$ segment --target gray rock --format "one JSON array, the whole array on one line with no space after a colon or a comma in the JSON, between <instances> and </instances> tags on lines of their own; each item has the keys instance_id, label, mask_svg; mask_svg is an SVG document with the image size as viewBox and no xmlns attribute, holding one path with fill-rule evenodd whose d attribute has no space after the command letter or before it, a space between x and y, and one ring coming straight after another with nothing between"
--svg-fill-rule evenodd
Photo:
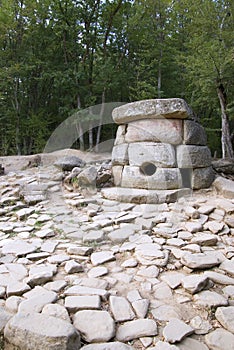
<instances>
[{"instance_id":1,"label":"gray rock","mask_svg":"<svg viewBox=\"0 0 234 350\"><path fill-rule=\"evenodd\" d=\"M220 307L216 309L215 316L216 318L223 327L232 333L234 333L234 306L228 306L226 307Z\"/></svg>"},{"instance_id":2,"label":"gray rock","mask_svg":"<svg viewBox=\"0 0 234 350\"><path fill-rule=\"evenodd\" d=\"M206 164L205 163L204 167L200 167L196 169L193 170L192 175L192 188L196 190L197 189L209 188L212 184L215 178L215 174L212 167L210 166L205 167ZM208 165L208 160L207 163Z\"/></svg>"},{"instance_id":3,"label":"gray rock","mask_svg":"<svg viewBox=\"0 0 234 350\"><path fill-rule=\"evenodd\" d=\"M219 176L214 180L213 185L217 192L219 194L227 198L233 199L234 197L234 181L230 180L220 176Z\"/></svg>"},{"instance_id":4,"label":"gray rock","mask_svg":"<svg viewBox=\"0 0 234 350\"><path fill-rule=\"evenodd\" d=\"M141 167L144 163L151 163L158 167L167 167L171 168L176 166L175 151L173 146L169 144L165 143L139 142L129 144L128 152L129 158L129 166L137 166Z\"/></svg>"},{"instance_id":5,"label":"gray rock","mask_svg":"<svg viewBox=\"0 0 234 350\"><path fill-rule=\"evenodd\" d=\"M101 301L100 296L96 295L92 296L87 296L69 296L65 298L65 306L68 310L68 311L73 313L79 311L79 310L90 309L97 309L97 310L101 308Z\"/></svg>"},{"instance_id":6,"label":"gray rock","mask_svg":"<svg viewBox=\"0 0 234 350\"><path fill-rule=\"evenodd\" d=\"M49 315L47 316L52 316L63 320L70 323L71 321L68 312L64 306L63 305L55 304L48 304L44 306L42 310L42 314Z\"/></svg>"},{"instance_id":7,"label":"gray rock","mask_svg":"<svg viewBox=\"0 0 234 350\"><path fill-rule=\"evenodd\" d=\"M205 146L182 145L180 145L178 146L177 147L177 163L179 168L202 168L209 167L211 164L211 154L209 148Z\"/></svg>"},{"instance_id":8,"label":"gray rock","mask_svg":"<svg viewBox=\"0 0 234 350\"><path fill-rule=\"evenodd\" d=\"M150 336L154 336L157 335L157 326L156 322L150 319L140 319L136 320L127 322L122 325L119 326L116 333L116 339L120 341L126 342L135 339L142 337Z\"/></svg>"},{"instance_id":9,"label":"gray rock","mask_svg":"<svg viewBox=\"0 0 234 350\"><path fill-rule=\"evenodd\" d=\"M178 287L181 283L181 282L185 275L181 273L177 272L172 272L166 271L168 272L165 272L160 275L160 279L165 282L170 286L170 288L174 289Z\"/></svg>"},{"instance_id":10,"label":"gray rock","mask_svg":"<svg viewBox=\"0 0 234 350\"><path fill-rule=\"evenodd\" d=\"M96 186L97 170L94 166L92 166L83 170L77 177L77 179L79 187L83 188L88 187L92 187Z\"/></svg>"},{"instance_id":11,"label":"gray rock","mask_svg":"<svg viewBox=\"0 0 234 350\"><path fill-rule=\"evenodd\" d=\"M94 278L103 276L108 274L108 269L104 266L96 266L98 267L94 267L88 271L88 277L90 278Z\"/></svg>"},{"instance_id":12,"label":"gray rock","mask_svg":"<svg viewBox=\"0 0 234 350\"><path fill-rule=\"evenodd\" d=\"M182 321L178 319L174 318L175 319L171 319L167 325L163 330L163 335L166 341L170 342L168 343L173 343L181 341L181 340L187 336L192 334L194 332L193 328L188 325Z\"/></svg>"},{"instance_id":13,"label":"gray rock","mask_svg":"<svg viewBox=\"0 0 234 350\"><path fill-rule=\"evenodd\" d=\"M150 119L161 118L167 118L185 119L194 115L191 110L183 99L175 98L170 99L157 99L145 100L129 103L120 107L114 109L112 113L113 120L118 124L126 123L132 121L148 118Z\"/></svg>"},{"instance_id":14,"label":"gray rock","mask_svg":"<svg viewBox=\"0 0 234 350\"><path fill-rule=\"evenodd\" d=\"M8 285L7 288L6 293L8 297L13 295L18 296L19 296L23 294L31 289L29 285L23 282L15 281L17 282Z\"/></svg>"},{"instance_id":15,"label":"gray rock","mask_svg":"<svg viewBox=\"0 0 234 350\"><path fill-rule=\"evenodd\" d=\"M221 273L216 272L212 271L204 271L204 276L208 277L209 279L215 283L216 283L224 285L234 285L234 278L232 278L228 276Z\"/></svg>"},{"instance_id":16,"label":"gray rock","mask_svg":"<svg viewBox=\"0 0 234 350\"><path fill-rule=\"evenodd\" d=\"M148 312L149 306L149 300L147 299L140 299L142 300L137 300L132 303L132 306L138 318L145 318Z\"/></svg>"},{"instance_id":17,"label":"gray rock","mask_svg":"<svg viewBox=\"0 0 234 350\"><path fill-rule=\"evenodd\" d=\"M110 342L108 343L94 344L90 344L83 347L79 350L132 350L134 349L130 346L120 342Z\"/></svg>"},{"instance_id":18,"label":"gray rock","mask_svg":"<svg viewBox=\"0 0 234 350\"><path fill-rule=\"evenodd\" d=\"M119 125L117 129L114 145L118 145L124 143L125 143L125 139L126 131L127 126L125 125Z\"/></svg>"},{"instance_id":19,"label":"gray rock","mask_svg":"<svg viewBox=\"0 0 234 350\"><path fill-rule=\"evenodd\" d=\"M187 145L198 145L205 146L207 143L207 138L206 133L203 127L197 122L190 120L184 120L184 143Z\"/></svg>"},{"instance_id":20,"label":"gray rock","mask_svg":"<svg viewBox=\"0 0 234 350\"><path fill-rule=\"evenodd\" d=\"M132 228L125 227L115 230L113 230L109 235L108 233L108 237L112 242L117 243L121 243L128 239L129 237L135 233L135 230Z\"/></svg>"},{"instance_id":21,"label":"gray rock","mask_svg":"<svg viewBox=\"0 0 234 350\"><path fill-rule=\"evenodd\" d=\"M128 144L121 144L114 146L112 152L112 164L115 166L124 165L128 164L129 159L128 158Z\"/></svg>"},{"instance_id":22,"label":"gray rock","mask_svg":"<svg viewBox=\"0 0 234 350\"><path fill-rule=\"evenodd\" d=\"M83 310L85 311L79 311L74 315L73 322L74 325L81 334L83 339L88 342L105 342L109 340L114 337L115 333L115 322L107 311Z\"/></svg>"},{"instance_id":23,"label":"gray rock","mask_svg":"<svg viewBox=\"0 0 234 350\"><path fill-rule=\"evenodd\" d=\"M65 290L64 294L67 296L84 295L98 295L102 297L104 299L106 299L109 294L105 289L101 289L89 287L75 285Z\"/></svg>"},{"instance_id":24,"label":"gray rock","mask_svg":"<svg viewBox=\"0 0 234 350\"><path fill-rule=\"evenodd\" d=\"M135 256L138 261L143 265L151 265L162 266L166 266L167 262L168 262L169 254L166 250L162 251L160 246L154 243L147 243L145 244L140 244L136 247L135 252Z\"/></svg>"},{"instance_id":25,"label":"gray rock","mask_svg":"<svg viewBox=\"0 0 234 350\"><path fill-rule=\"evenodd\" d=\"M228 301L227 298L216 292L206 291L202 291L194 296L194 300L197 305L207 307L211 307L226 306L228 305Z\"/></svg>"},{"instance_id":26,"label":"gray rock","mask_svg":"<svg viewBox=\"0 0 234 350\"><path fill-rule=\"evenodd\" d=\"M17 256L27 255L27 254L35 252L38 248L35 244L31 243L23 242L25 241L21 240L16 239L18 240L13 240L5 245L4 245L2 249L2 253L5 255L9 254L13 254Z\"/></svg>"},{"instance_id":27,"label":"gray rock","mask_svg":"<svg viewBox=\"0 0 234 350\"><path fill-rule=\"evenodd\" d=\"M24 298L16 296L12 296L8 298L7 298L5 302L5 307L6 311L11 312L9 313L14 314L18 312L18 308L20 303L25 300Z\"/></svg>"},{"instance_id":28,"label":"gray rock","mask_svg":"<svg viewBox=\"0 0 234 350\"><path fill-rule=\"evenodd\" d=\"M183 341L178 344L180 350L209 350L207 346L202 342L192 338L185 338Z\"/></svg>"},{"instance_id":29,"label":"gray rock","mask_svg":"<svg viewBox=\"0 0 234 350\"><path fill-rule=\"evenodd\" d=\"M181 174L178 168L156 168L155 174L148 176L143 172L148 170L141 170L141 168L137 166L125 166L123 170L121 186L127 188L141 189L160 190L171 190L180 188L182 185L182 181ZM143 169L148 166L148 163L143 164ZM158 201L153 202L157 203Z\"/></svg>"},{"instance_id":30,"label":"gray rock","mask_svg":"<svg viewBox=\"0 0 234 350\"><path fill-rule=\"evenodd\" d=\"M125 136L125 142L129 143L138 142L145 142L149 141L154 142L158 142L176 145L182 143L182 121L173 119L142 119L144 120L133 121L127 125L127 132Z\"/></svg>"},{"instance_id":31,"label":"gray rock","mask_svg":"<svg viewBox=\"0 0 234 350\"><path fill-rule=\"evenodd\" d=\"M49 264L39 264L41 265L36 265L31 267L29 271L29 276L26 280L27 284L28 284L32 287L43 284L51 280L56 272L57 270L55 265Z\"/></svg>"},{"instance_id":32,"label":"gray rock","mask_svg":"<svg viewBox=\"0 0 234 350\"><path fill-rule=\"evenodd\" d=\"M162 341L158 341L155 347L149 349L152 350L180 350L180 348L175 345L172 345L167 342Z\"/></svg>"},{"instance_id":33,"label":"gray rock","mask_svg":"<svg viewBox=\"0 0 234 350\"><path fill-rule=\"evenodd\" d=\"M83 272L83 270L84 270L82 265L78 263L74 260L69 260L71 261L66 262L64 269L65 270L67 274L71 274L76 273Z\"/></svg>"},{"instance_id":34,"label":"gray rock","mask_svg":"<svg viewBox=\"0 0 234 350\"><path fill-rule=\"evenodd\" d=\"M216 172L227 174L229 174L233 175L234 173L234 163L233 159L219 159L212 162L212 165Z\"/></svg>"},{"instance_id":35,"label":"gray rock","mask_svg":"<svg viewBox=\"0 0 234 350\"><path fill-rule=\"evenodd\" d=\"M2 335L5 327L8 321L12 318L12 314L8 312L2 308L0 306L0 335Z\"/></svg>"},{"instance_id":36,"label":"gray rock","mask_svg":"<svg viewBox=\"0 0 234 350\"><path fill-rule=\"evenodd\" d=\"M155 298L160 300L171 299L172 295L172 293L171 289L168 285L167 283L163 282L159 283L157 283L154 287L154 296Z\"/></svg>"},{"instance_id":37,"label":"gray rock","mask_svg":"<svg viewBox=\"0 0 234 350\"><path fill-rule=\"evenodd\" d=\"M205 338L206 343L208 346L210 350L222 350L226 349L230 350L234 350L234 335L231 333L223 329L219 329L219 328L214 331L206 335Z\"/></svg>"},{"instance_id":38,"label":"gray rock","mask_svg":"<svg viewBox=\"0 0 234 350\"><path fill-rule=\"evenodd\" d=\"M114 184L116 186L120 186L122 181L122 178L123 166L119 165L115 165L115 167L113 164L112 168L112 172Z\"/></svg>"},{"instance_id":39,"label":"gray rock","mask_svg":"<svg viewBox=\"0 0 234 350\"><path fill-rule=\"evenodd\" d=\"M234 260L230 260L226 259L225 262L224 260L220 266L220 269L224 271L233 276L234 276Z\"/></svg>"},{"instance_id":40,"label":"gray rock","mask_svg":"<svg viewBox=\"0 0 234 350\"><path fill-rule=\"evenodd\" d=\"M201 246L212 246L217 244L218 240L217 236L213 235L214 234L204 233L196 233L192 239L191 238L191 243L200 245Z\"/></svg>"},{"instance_id":41,"label":"gray rock","mask_svg":"<svg viewBox=\"0 0 234 350\"><path fill-rule=\"evenodd\" d=\"M209 283L209 278L204 275L192 274L192 275L184 277L182 280L182 286L188 291L193 294L197 293L207 287Z\"/></svg>"},{"instance_id":42,"label":"gray rock","mask_svg":"<svg viewBox=\"0 0 234 350\"><path fill-rule=\"evenodd\" d=\"M85 162L83 160L76 156L69 156L58 160L54 163L54 167L55 166L60 169L64 171L71 171L73 168L78 167L83 167L85 166Z\"/></svg>"},{"instance_id":43,"label":"gray rock","mask_svg":"<svg viewBox=\"0 0 234 350\"><path fill-rule=\"evenodd\" d=\"M123 297L114 296L110 296L109 301L110 309L112 313L115 320L115 321L119 322L132 320L135 316L135 313L134 313L128 300Z\"/></svg>"},{"instance_id":44,"label":"gray rock","mask_svg":"<svg viewBox=\"0 0 234 350\"><path fill-rule=\"evenodd\" d=\"M108 262L115 260L115 257L113 252L111 251L101 251L99 252L95 252L91 254L91 261L94 266L95 266Z\"/></svg>"},{"instance_id":45,"label":"gray rock","mask_svg":"<svg viewBox=\"0 0 234 350\"><path fill-rule=\"evenodd\" d=\"M187 222L186 222L184 226L185 230L186 230L192 233L195 233L203 230L203 225L199 221L189 222L191 221Z\"/></svg>"},{"instance_id":46,"label":"gray rock","mask_svg":"<svg viewBox=\"0 0 234 350\"><path fill-rule=\"evenodd\" d=\"M196 253L195 254L188 252L183 255L181 259L181 263L186 266L193 269L203 269L208 268L219 265L222 263L220 256L218 256L216 252Z\"/></svg>"},{"instance_id":47,"label":"gray rock","mask_svg":"<svg viewBox=\"0 0 234 350\"><path fill-rule=\"evenodd\" d=\"M46 289L56 292L60 292L62 290L67 286L67 282L63 280L57 280L50 282L46 283L43 287Z\"/></svg>"},{"instance_id":48,"label":"gray rock","mask_svg":"<svg viewBox=\"0 0 234 350\"><path fill-rule=\"evenodd\" d=\"M154 318L159 321L169 321L173 318L179 318L179 314L178 310L174 307L170 305L162 305L156 308L151 310L151 312Z\"/></svg>"},{"instance_id":49,"label":"gray rock","mask_svg":"<svg viewBox=\"0 0 234 350\"><path fill-rule=\"evenodd\" d=\"M104 232L100 230L99 231L93 230L89 231L88 233L84 234L83 239L83 241L84 243L99 242L103 241L105 236Z\"/></svg>"},{"instance_id":50,"label":"gray rock","mask_svg":"<svg viewBox=\"0 0 234 350\"><path fill-rule=\"evenodd\" d=\"M44 306L57 300L57 295L54 291L49 291L44 288L37 286L31 291L24 294L25 297L25 295L29 296L27 300L21 302L19 306L18 312L21 313L28 313L41 312ZM34 293L32 294L28 294L32 292Z\"/></svg>"},{"instance_id":51,"label":"gray rock","mask_svg":"<svg viewBox=\"0 0 234 350\"><path fill-rule=\"evenodd\" d=\"M55 317L37 313L26 314L18 313L8 322L5 328L4 336L8 344L7 347L8 350L18 348L31 350L35 349L40 350L76 350L81 347L79 334L71 324Z\"/></svg>"}]
</instances>

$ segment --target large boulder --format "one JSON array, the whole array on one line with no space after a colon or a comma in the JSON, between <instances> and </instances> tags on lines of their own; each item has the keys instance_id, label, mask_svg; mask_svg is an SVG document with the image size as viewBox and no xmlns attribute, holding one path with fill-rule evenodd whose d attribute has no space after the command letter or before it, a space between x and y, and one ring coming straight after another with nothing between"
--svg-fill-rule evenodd
<instances>
[{"instance_id":1,"label":"large boulder","mask_svg":"<svg viewBox=\"0 0 234 350\"><path fill-rule=\"evenodd\" d=\"M84 167L86 163L80 158L76 156L69 156L60 159L55 162L54 165L55 166L60 169L64 171L71 171L73 168L78 167Z\"/></svg>"}]
</instances>

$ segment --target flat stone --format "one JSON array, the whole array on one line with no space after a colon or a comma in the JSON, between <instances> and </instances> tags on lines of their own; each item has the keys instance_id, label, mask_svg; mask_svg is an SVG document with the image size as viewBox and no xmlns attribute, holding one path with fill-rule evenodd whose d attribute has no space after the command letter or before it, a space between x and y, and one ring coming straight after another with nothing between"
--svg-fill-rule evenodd
<instances>
[{"instance_id":1,"label":"flat stone","mask_svg":"<svg viewBox=\"0 0 234 350\"><path fill-rule=\"evenodd\" d=\"M55 304L48 304L44 306L42 310L42 314L49 315L47 316L52 316L63 320L70 323L71 321L68 312L64 306L63 305Z\"/></svg>"},{"instance_id":2,"label":"flat stone","mask_svg":"<svg viewBox=\"0 0 234 350\"><path fill-rule=\"evenodd\" d=\"M213 168L210 166L206 166L208 167L200 167L198 168L193 170L192 175L192 179L191 184L192 182L192 188L196 190L197 189L209 188L212 184L215 178L215 174Z\"/></svg>"},{"instance_id":3,"label":"flat stone","mask_svg":"<svg viewBox=\"0 0 234 350\"><path fill-rule=\"evenodd\" d=\"M129 143L138 142L147 142L145 141L158 142L172 144L174 145L182 143L182 121L174 119L142 119L144 120L133 121L129 123L127 127L127 131L125 137L125 142Z\"/></svg>"},{"instance_id":4,"label":"flat stone","mask_svg":"<svg viewBox=\"0 0 234 350\"><path fill-rule=\"evenodd\" d=\"M173 318L179 318L179 314L177 309L174 307L170 305L160 305L160 306L156 308L151 310L151 312L154 318L155 319L159 321L168 321L172 319Z\"/></svg>"},{"instance_id":5,"label":"flat stone","mask_svg":"<svg viewBox=\"0 0 234 350\"><path fill-rule=\"evenodd\" d=\"M141 244L136 247L135 252L135 256L138 261L143 265L149 265L164 266L167 264L169 256L168 252L165 249L164 251L160 250L161 248L158 244L152 243L148 243L144 244Z\"/></svg>"},{"instance_id":6,"label":"flat stone","mask_svg":"<svg viewBox=\"0 0 234 350\"><path fill-rule=\"evenodd\" d=\"M59 345L59 349L64 350L76 350L81 347L79 334L73 326L68 322L61 320L61 319L43 314L36 313L26 314L19 313L14 316L7 324L5 328L4 335L6 342L11 345L7 345L7 349L20 348L18 349L28 348L26 349L51 350L58 349L58 343Z\"/></svg>"},{"instance_id":7,"label":"flat stone","mask_svg":"<svg viewBox=\"0 0 234 350\"><path fill-rule=\"evenodd\" d=\"M175 151L173 146L167 143L163 143L143 142L138 142L129 144L128 152L129 158L129 166L141 166L145 163L151 163L158 167L167 167L171 168L176 166Z\"/></svg>"},{"instance_id":8,"label":"flat stone","mask_svg":"<svg viewBox=\"0 0 234 350\"><path fill-rule=\"evenodd\" d=\"M190 324L193 329L194 327L194 333L200 335L207 334L212 328L211 324L207 320L203 320L200 316L195 316L195 317L191 319Z\"/></svg>"},{"instance_id":9,"label":"flat stone","mask_svg":"<svg viewBox=\"0 0 234 350\"><path fill-rule=\"evenodd\" d=\"M177 272L167 272L169 271L165 272L160 275L160 279L165 282L170 286L170 288L174 289L178 287L181 283L181 281L184 277L185 275L181 273Z\"/></svg>"},{"instance_id":10,"label":"flat stone","mask_svg":"<svg viewBox=\"0 0 234 350\"><path fill-rule=\"evenodd\" d=\"M182 179L181 174L178 168L162 168L158 167L155 172L150 176L145 175L140 166L130 166L126 165L123 170L121 186L125 188L143 189L156 190L171 190L178 189L182 187ZM143 168L145 166L143 163ZM146 165L147 167L147 162Z\"/></svg>"},{"instance_id":11,"label":"flat stone","mask_svg":"<svg viewBox=\"0 0 234 350\"><path fill-rule=\"evenodd\" d=\"M234 285L234 278L232 278L228 276L221 273L220 273L213 271L204 271L204 276L208 277L211 280L215 283L216 283L224 285Z\"/></svg>"},{"instance_id":12,"label":"flat stone","mask_svg":"<svg viewBox=\"0 0 234 350\"><path fill-rule=\"evenodd\" d=\"M25 219L30 215L33 213L34 213L35 209L33 208L23 208L17 211L16 212L15 214L18 219L21 220Z\"/></svg>"},{"instance_id":13,"label":"flat stone","mask_svg":"<svg viewBox=\"0 0 234 350\"><path fill-rule=\"evenodd\" d=\"M108 341L115 336L115 322L107 311L83 310L85 311L79 311L75 314L73 319L73 323L76 328L81 334L83 339L88 342L104 342Z\"/></svg>"},{"instance_id":14,"label":"flat stone","mask_svg":"<svg viewBox=\"0 0 234 350\"><path fill-rule=\"evenodd\" d=\"M94 266L95 266L108 262L115 260L115 257L113 252L111 251L99 251L101 252L96 252L91 254L91 261Z\"/></svg>"},{"instance_id":15,"label":"flat stone","mask_svg":"<svg viewBox=\"0 0 234 350\"><path fill-rule=\"evenodd\" d=\"M147 299L140 299L142 300L137 300L132 303L132 306L138 318L145 318L148 312L149 306L149 300Z\"/></svg>"},{"instance_id":16,"label":"flat stone","mask_svg":"<svg viewBox=\"0 0 234 350\"><path fill-rule=\"evenodd\" d=\"M80 158L76 156L68 156L63 158L62 158L58 160L54 163L54 167L55 166L60 169L64 171L71 171L73 168L77 167L81 167L81 168L85 166L85 162Z\"/></svg>"},{"instance_id":17,"label":"flat stone","mask_svg":"<svg viewBox=\"0 0 234 350\"><path fill-rule=\"evenodd\" d=\"M75 285L65 290L64 294L67 296L84 295L98 295L105 299L106 299L109 294L105 289L101 289L88 287Z\"/></svg>"},{"instance_id":18,"label":"flat stone","mask_svg":"<svg viewBox=\"0 0 234 350\"><path fill-rule=\"evenodd\" d=\"M27 283L32 287L43 284L51 280L56 272L57 270L55 265L49 264L40 264L42 265L38 265L32 266L29 270L29 276L26 280Z\"/></svg>"},{"instance_id":19,"label":"flat stone","mask_svg":"<svg viewBox=\"0 0 234 350\"><path fill-rule=\"evenodd\" d=\"M105 236L104 232L100 230L99 231L93 230L89 231L88 233L84 234L83 239L83 241L84 243L99 242L103 241Z\"/></svg>"},{"instance_id":20,"label":"flat stone","mask_svg":"<svg viewBox=\"0 0 234 350\"><path fill-rule=\"evenodd\" d=\"M126 342L135 339L148 336L153 336L157 335L157 326L156 322L150 319L137 319L139 320L129 321L127 322L122 325L119 326L116 333L116 339L120 341Z\"/></svg>"},{"instance_id":21,"label":"flat stone","mask_svg":"<svg viewBox=\"0 0 234 350\"><path fill-rule=\"evenodd\" d=\"M138 270L137 275L140 276L147 278L157 278L159 274L159 268L153 265L145 268L142 268Z\"/></svg>"},{"instance_id":22,"label":"flat stone","mask_svg":"<svg viewBox=\"0 0 234 350\"><path fill-rule=\"evenodd\" d=\"M220 266L220 269L224 271L233 276L234 276L234 260L230 260L226 259L225 262L224 260Z\"/></svg>"},{"instance_id":23,"label":"flat stone","mask_svg":"<svg viewBox=\"0 0 234 350\"><path fill-rule=\"evenodd\" d=\"M172 318L163 330L163 335L166 341L167 341L170 343L180 342L181 340L187 336L191 335L194 331L193 328L188 325L182 321L178 319L174 318L173 320Z\"/></svg>"},{"instance_id":24,"label":"flat stone","mask_svg":"<svg viewBox=\"0 0 234 350\"><path fill-rule=\"evenodd\" d=\"M218 194L219 194L227 198L233 199L234 197L234 183L233 181L220 176L218 176L213 183L214 188L217 190Z\"/></svg>"},{"instance_id":25,"label":"flat stone","mask_svg":"<svg viewBox=\"0 0 234 350\"><path fill-rule=\"evenodd\" d=\"M211 307L226 306L228 305L228 301L227 298L216 292L207 291L203 291L195 295L194 296L194 300L197 305L207 307Z\"/></svg>"},{"instance_id":26,"label":"flat stone","mask_svg":"<svg viewBox=\"0 0 234 350\"><path fill-rule=\"evenodd\" d=\"M57 255L53 255L46 260L51 264L60 264L71 259L72 258L68 255L64 254L55 254Z\"/></svg>"},{"instance_id":27,"label":"flat stone","mask_svg":"<svg viewBox=\"0 0 234 350\"><path fill-rule=\"evenodd\" d=\"M88 277L90 278L94 278L103 276L108 274L108 269L104 266L99 266L91 268L88 272Z\"/></svg>"},{"instance_id":28,"label":"flat stone","mask_svg":"<svg viewBox=\"0 0 234 350\"><path fill-rule=\"evenodd\" d=\"M5 310L11 313L12 314L16 314L18 312L18 308L20 303L25 300L24 298L17 296L11 296L7 298L5 304Z\"/></svg>"},{"instance_id":29,"label":"flat stone","mask_svg":"<svg viewBox=\"0 0 234 350\"><path fill-rule=\"evenodd\" d=\"M112 242L117 243L121 243L128 239L129 237L135 233L135 230L131 228L125 227L122 228L114 230L109 234L108 233L108 237Z\"/></svg>"},{"instance_id":30,"label":"flat stone","mask_svg":"<svg viewBox=\"0 0 234 350\"><path fill-rule=\"evenodd\" d=\"M134 349L130 346L120 342L110 342L108 343L94 344L90 344L83 347L79 350L132 350Z\"/></svg>"},{"instance_id":31,"label":"flat stone","mask_svg":"<svg viewBox=\"0 0 234 350\"><path fill-rule=\"evenodd\" d=\"M78 263L74 260L69 260L71 261L67 261L65 265L64 270L65 270L67 274L71 274L76 273L83 272L84 269L82 265Z\"/></svg>"},{"instance_id":32,"label":"flat stone","mask_svg":"<svg viewBox=\"0 0 234 350\"><path fill-rule=\"evenodd\" d=\"M234 306L228 306L226 307L220 307L216 309L215 316L216 318L223 327L232 333L234 333Z\"/></svg>"},{"instance_id":33,"label":"flat stone","mask_svg":"<svg viewBox=\"0 0 234 350\"><path fill-rule=\"evenodd\" d=\"M81 310L88 309L97 310L101 308L101 301L100 296L96 295L92 296L87 296L89 295L85 296L69 296L65 298L65 306L68 310L68 311L73 313L78 311Z\"/></svg>"},{"instance_id":34,"label":"flat stone","mask_svg":"<svg viewBox=\"0 0 234 350\"><path fill-rule=\"evenodd\" d=\"M41 312L44 306L47 304L55 302L57 299L57 295L55 292L46 290L45 288L39 287L35 287L34 290L35 294L31 297L26 300L21 302L18 309L19 313L26 313Z\"/></svg>"},{"instance_id":35,"label":"flat stone","mask_svg":"<svg viewBox=\"0 0 234 350\"><path fill-rule=\"evenodd\" d=\"M49 282L43 285L45 286L42 286L46 289L56 292L60 292L62 290L67 286L67 282L63 280L54 280L56 281Z\"/></svg>"},{"instance_id":36,"label":"flat stone","mask_svg":"<svg viewBox=\"0 0 234 350\"><path fill-rule=\"evenodd\" d=\"M93 252L93 248L92 247L80 246L72 245L67 248L67 253L73 255L88 256Z\"/></svg>"},{"instance_id":37,"label":"flat stone","mask_svg":"<svg viewBox=\"0 0 234 350\"><path fill-rule=\"evenodd\" d=\"M129 302L133 303L134 301L141 300L142 298L138 290L132 290L127 293L127 298L129 301Z\"/></svg>"},{"instance_id":38,"label":"flat stone","mask_svg":"<svg viewBox=\"0 0 234 350\"><path fill-rule=\"evenodd\" d=\"M217 244L218 240L217 236L213 235L214 234L204 233L196 233L192 239L191 238L191 243L197 244L201 246L213 246Z\"/></svg>"},{"instance_id":39,"label":"flat stone","mask_svg":"<svg viewBox=\"0 0 234 350\"><path fill-rule=\"evenodd\" d=\"M213 267L221 264L221 259L219 255L218 257L216 252L197 253L192 253L188 252L183 255L181 259L181 263L186 266L193 269L203 269Z\"/></svg>"},{"instance_id":40,"label":"flat stone","mask_svg":"<svg viewBox=\"0 0 234 350\"><path fill-rule=\"evenodd\" d=\"M178 146L177 147L177 163L179 168L202 168L209 167L211 164L211 154L209 148L205 146L184 145L180 145Z\"/></svg>"},{"instance_id":41,"label":"flat stone","mask_svg":"<svg viewBox=\"0 0 234 350\"><path fill-rule=\"evenodd\" d=\"M119 165L113 165L112 168L113 181L115 186L120 186L122 181L122 178L123 166Z\"/></svg>"},{"instance_id":42,"label":"flat stone","mask_svg":"<svg viewBox=\"0 0 234 350\"><path fill-rule=\"evenodd\" d=\"M169 99L155 99L145 100L129 103L122 106L118 107L113 110L112 115L114 122L118 124L122 124L137 120L148 118L148 119L167 118L185 119L192 116L192 112L191 110L183 99L175 98Z\"/></svg>"},{"instance_id":43,"label":"flat stone","mask_svg":"<svg viewBox=\"0 0 234 350\"><path fill-rule=\"evenodd\" d=\"M47 241L43 243L41 247L41 251L51 253L53 253L55 249L58 244L58 242L54 241Z\"/></svg>"},{"instance_id":44,"label":"flat stone","mask_svg":"<svg viewBox=\"0 0 234 350\"><path fill-rule=\"evenodd\" d=\"M8 297L12 295L14 295L19 296L23 294L31 289L29 285L23 282L15 281L17 282L8 285L7 288L6 293Z\"/></svg>"},{"instance_id":45,"label":"flat stone","mask_svg":"<svg viewBox=\"0 0 234 350\"><path fill-rule=\"evenodd\" d=\"M172 293L171 289L168 285L167 283L163 282L159 283L157 283L154 287L154 296L155 298L160 300L171 299L172 297Z\"/></svg>"},{"instance_id":46,"label":"flat stone","mask_svg":"<svg viewBox=\"0 0 234 350\"><path fill-rule=\"evenodd\" d=\"M149 349L152 350L180 350L180 348L175 345L172 345L167 342L162 341L158 341L155 347Z\"/></svg>"},{"instance_id":47,"label":"flat stone","mask_svg":"<svg viewBox=\"0 0 234 350\"><path fill-rule=\"evenodd\" d=\"M2 249L2 253L5 255L9 254L13 254L17 256L28 255L26 254L32 253L36 251L38 247L32 243L28 243L21 240L14 240L14 241L7 243L9 244L4 245Z\"/></svg>"},{"instance_id":48,"label":"flat stone","mask_svg":"<svg viewBox=\"0 0 234 350\"><path fill-rule=\"evenodd\" d=\"M184 226L185 230L186 230L192 233L195 233L203 230L203 225L199 222L186 222Z\"/></svg>"},{"instance_id":49,"label":"flat stone","mask_svg":"<svg viewBox=\"0 0 234 350\"><path fill-rule=\"evenodd\" d=\"M132 268L137 266L138 265L138 261L135 259L132 258L128 259L121 264L122 267L127 268Z\"/></svg>"},{"instance_id":50,"label":"flat stone","mask_svg":"<svg viewBox=\"0 0 234 350\"><path fill-rule=\"evenodd\" d=\"M208 221L208 222L204 224L204 229L211 231L213 234L217 234L218 232L222 231L223 227L224 227L224 223L222 222Z\"/></svg>"},{"instance_id":51,"label":"flat stone","mask_svg":"<svg viewBox=\"0 0 234 350\"><path fill-rule=\"evenodd\" d=\"M187 337L189 338L185 338L181 343L180 341L179 346L178 344L180 350L209 350L207 346L202 342L192 338Z\"/></svg>"},{"instance_id":52,"label":"flat stone","mask_svg":"<svg viewBox=\"0 0 234 350\"><path fill-rule=\"evenodd\" d=\"M130 304L127 299L126 299L123 297L114 296L110 296L109 301L110 305L110 309L116 322L128 321L133 319L135 317L135 313L134 313Z\"/></svg>"},{"instance_id":53,"label":"flat stone","mask_svg":"<svg viewBox=\"0 0 234 350\"><path fill-rule=\"evenodd\" d=\"M205 340L207 345L210 350L222 350L226 349L230 350L234 350L234 335L226 330L217 328L219 329L217 329L210 333L205 336Z\"/></svg>"},{"instance_id":54,"label":"flat stone","mask_svg":"<svg viewBox=\"0 0 234 350\"><path fill-rule=\"evenodd\" d=\"M193 294L197 293L207 287L209 282L209 278L204 275L192 274L189 276L187 276L182 279L182 286L189 292Z\"/></svg>"}]
</instances>

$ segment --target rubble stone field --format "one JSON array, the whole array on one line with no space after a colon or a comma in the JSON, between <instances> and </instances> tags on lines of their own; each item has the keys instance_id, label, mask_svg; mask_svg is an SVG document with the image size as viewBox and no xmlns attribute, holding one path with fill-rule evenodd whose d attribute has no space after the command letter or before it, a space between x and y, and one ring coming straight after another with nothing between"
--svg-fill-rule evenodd
<instances>
[{"instance_id":1,"label":"rubble stone field","mask_svg":"<svg viewBox=\"0 0 234 350\"><path fill-rule=\"evenodd\" d=\"M0 179L0 328L5 350L128 350L132 349L165 350L234 350L234 199L225 197L213 187L205 190L194 191L188 196L180 198L175 203L149 204L121 203L103 198L100 191L83 192L64 181L64 173L49 161L37 167L22 166L19 156L16 169L13 164L4 165L6 172ZM95 158L92 163L92 167L101 167Z\"/></svg>"}]
</instances>

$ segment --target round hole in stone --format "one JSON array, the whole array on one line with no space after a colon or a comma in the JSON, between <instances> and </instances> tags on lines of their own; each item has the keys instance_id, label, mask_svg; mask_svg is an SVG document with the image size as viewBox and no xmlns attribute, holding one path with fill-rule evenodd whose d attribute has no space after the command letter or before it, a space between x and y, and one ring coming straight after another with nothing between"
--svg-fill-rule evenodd
<instances>
[{"instance_id":1,"label":"round hole in stone","mask_svg":"<svg viewBox=\"0 0 234 350\"><path fill-rule=\"evenodd\" d=\"M147 162L145 163L143 163L140 168L140 172L144 175L149 176L151 176L156 172L157 168L153 163Z\"/></svg>"}]
</instances>

